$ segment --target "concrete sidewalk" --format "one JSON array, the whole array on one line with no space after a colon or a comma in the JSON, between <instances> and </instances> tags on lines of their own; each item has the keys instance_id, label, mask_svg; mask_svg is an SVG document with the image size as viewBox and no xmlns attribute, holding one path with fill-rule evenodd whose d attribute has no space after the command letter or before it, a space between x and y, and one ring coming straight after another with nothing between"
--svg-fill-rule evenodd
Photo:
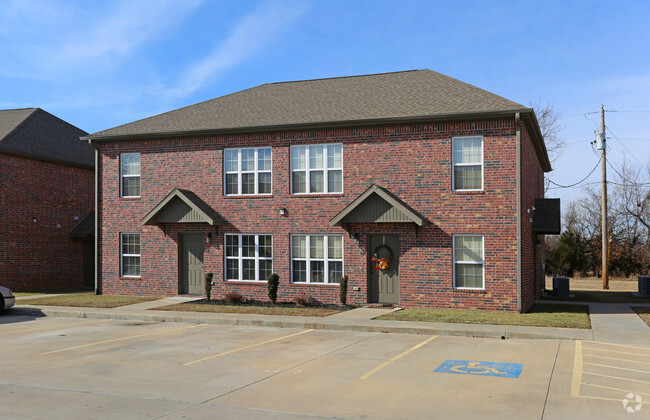
<instances>
[{"instance_id":1,"label":"concrete sidewalk","mask_svg":"<svg viewBox=\"0 0 650 420\"><path fill-rule=\"evenodd\" d=\"M533 327L498 325L464 324L394 321L376 320L376 318L393 310L382 308L359 308L343 312L327 317L280 316L244 314L158 311L154 308L168 305L202 299L178 296L110 309L20 305L12 309L12 313L19 315L84 318L132 320L162 322L178 322L277 327L349 331L398 333L493 338L594 340L593 330L565 328Z\"/></svg>"}]
</instances>

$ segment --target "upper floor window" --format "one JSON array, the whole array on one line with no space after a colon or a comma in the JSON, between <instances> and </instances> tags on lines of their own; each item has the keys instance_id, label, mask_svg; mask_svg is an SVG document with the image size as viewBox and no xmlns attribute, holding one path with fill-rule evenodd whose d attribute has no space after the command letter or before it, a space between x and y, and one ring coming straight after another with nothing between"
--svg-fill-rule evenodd
<instances>
[{"instance_id":1,"label":"upper floor window","mask_svg":"<svg viewBox=\"0 0 650 420\"><path fill-rule=\"evenodd\" d=\"M459 288L484 289L484 255L483 236L473 235L454 235L453 240L454 274L454 287Z\"/></svg>"},{"instance_id":2,"label":"upper floor window","mask_svg":"<svg viewBox=\"0 0 650 420\"><path fill-rule=\"evenodd\" d=\"M140 153L123 153L120 158L121 162L121 197L140 197Z\"/></svg>"},{"instance_id":3,"label":"upper floor window","mask_svg":"<svg viewBox=\"0 0 650 420\"><path fill-rule=\"evenodd\" d=\"M453 190L483 190L483 140L482 136L474 136L472 137L461 137L453 138Z\"/></svg>"},{"instance_id":4,"label":"upper floor window","mask_svg":"<svg viewBox=\"0 0 650 420\"><path fill-rule=\"evenodd\" d=\"M225 237L226 244L225 248L226 252L226 280L235 281L239 280L244 281L266 281L268 276L272 273L273 254L272 235L251 235L227 234Z\"/></svg>"},{"instance_id":5,"label":"upper floor window","mask_svg":"<svg viewBox=\"0 0 650 420\"><path fill-rule=\"evenodd\" d=\"M339 193L343 193L343 159L342 144L326 144L328 145L291 146L291 190L293 194L308 194Z\"/></svg>"},{"instance_id":6,"label":"upper floor window","mask_svg":"<svg viewBox=\"0 0 650 420\"><path fill-rule=\"evenodd\" d=\"M121 276L126 277L140 277L140 233L122 233L121 236L120 252L121 256Z\"/></svg>"},{"instance_id":7,"label":"upper floor window","mask_svg":"<svg viewBox=\"0 0 650 420\"><path fill-rule=\"evenodd\" d=\"M224 173L225 195L263 195L272 193L272 164L271 147L265 148L226 149L224 152Z\"/></svg>"}]
</instances>

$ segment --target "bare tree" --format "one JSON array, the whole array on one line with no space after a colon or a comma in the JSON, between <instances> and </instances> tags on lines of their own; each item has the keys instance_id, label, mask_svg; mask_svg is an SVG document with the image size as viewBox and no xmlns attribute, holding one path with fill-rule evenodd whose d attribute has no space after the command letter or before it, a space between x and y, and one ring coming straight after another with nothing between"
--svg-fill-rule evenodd
<instances>
[{"instance_id":1,"label":"bare tree","mask_svg":"<svg viewBox=\"0 0 650 420\"><path fill-rule=\"evenodd\" d=\"M548 100L544 103L540 98L535 103L531 102L530 105L533 109L536 115L549 157L551 163L555 162L559 157L565 144L559 135L560 132L563 128L559 122L560 113L554 109L553 105Z\"/></svg>"}]
</instances>

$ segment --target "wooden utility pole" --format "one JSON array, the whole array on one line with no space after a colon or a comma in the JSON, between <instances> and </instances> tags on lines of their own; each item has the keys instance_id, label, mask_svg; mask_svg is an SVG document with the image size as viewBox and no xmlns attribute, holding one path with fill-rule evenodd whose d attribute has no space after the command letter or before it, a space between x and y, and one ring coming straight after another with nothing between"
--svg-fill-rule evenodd
<instances>
[{"instance_id":1,"label":"wooden utility pole","mask_svg":"<svg viewBox=\"0 0 650 420\"><path fill-rule=\"evenodd\" d=\"M601 105L601 129L598 134L599 138L597 142L598 147L601 151L602 177L601 217L602 237L602 271L603 289L609 289L608 274L608 237L607 212L607 197L606 150L605 121L605 116L604 105Z\"/></svg>"}]
</instances>

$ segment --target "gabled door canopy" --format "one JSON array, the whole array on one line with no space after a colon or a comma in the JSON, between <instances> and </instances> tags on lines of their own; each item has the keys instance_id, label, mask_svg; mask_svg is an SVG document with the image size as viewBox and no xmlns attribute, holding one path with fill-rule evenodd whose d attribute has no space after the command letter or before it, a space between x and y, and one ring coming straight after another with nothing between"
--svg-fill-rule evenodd
<instances>
[{"instance_id":1,"label":"gabled door canopy","mask_svg":"<svg viewBox=\"0 0 650 420\"><path fill-rule=\"evenodd\" d=\"M426 226L432 224L416 211L409 206L398 197L385 188L373 184L363 193L333 218L329 221L331 226L344 226L353 223L396 223L411 222L415 224L416 228Z\"/></svg>"},{"instance_id":2,"label":"gabled door canopy","mask_svg":"<svg viewBox=\"0 0 650 420\"><path fill-rule=\"evenodd\" d=\"M193 192L189 190L175 188L141 220L143 225L153 225L161 223L206 223L212 226L217 225L223 225L227 222L220 215Z\"/></svg>"}]
</instances>

